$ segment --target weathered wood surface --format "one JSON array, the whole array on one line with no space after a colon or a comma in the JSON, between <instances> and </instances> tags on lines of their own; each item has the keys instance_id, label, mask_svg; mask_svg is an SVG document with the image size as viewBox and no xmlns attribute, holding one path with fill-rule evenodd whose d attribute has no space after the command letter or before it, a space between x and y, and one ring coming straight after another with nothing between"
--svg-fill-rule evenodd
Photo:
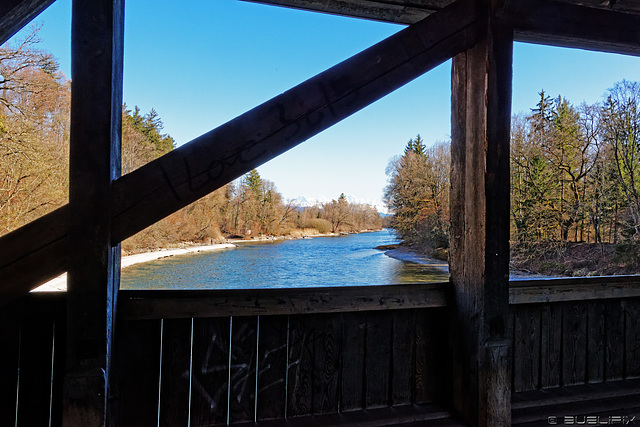
<instances>
[{"instance_id":1,"label":"weathered wood surface","mask_svg":"<svg viewBox=\"0 0 640 427\"><path fill-rule=\"evenodd\" d=\"M170 426L177 425L187 425L190 416L189 397L191 378L192 319L172 319L163 321L162 354L162 363L160 369L161 380L159 418L160 425Z\"/></svg>"},{"instance_id":2,"label":"weathered wood surface","mask_svg":"<svg viewBox=\"0 0 640 427\"><path fill-rule=\"evenodd\" d=\"M115 244L318 133L356 112L419 76L475 43L477 36L476 15L472 0L461 0L286 92L114 182L112 202L112 243ZM40 241L42 249L30 247L27 251L19 250L14 258L24 261L20 268L33 270L29 280L24 280L17 274L12 275L14 282L10 288L0 287L0 302L10 299L35 287L34 278L51 276L51 267L31 262L30 253L41 253L44 259L61 256L49 248L51 242L39 236L25 234L21 237ZM11 271L13 262L0 258L0 278ZM50 223L56 219L48 216L44 228L58 229L62 225ZM4 246L5 240L0 238L0 247Z\"/></svg>"},{"instance_id":3,"label":"weathered wood surface","mask_svg":"<svg viewBox=\"0 0 640 427\"><path fill-rule=\"evenodd\" d=\"M160 425L181 425L190 420L192 425L220 425L269 420L294 419L300 417L350 413L382 407L429 403L443 388L442 382L448 375L439 361L445 359L446 335L440 331L446 315L442 310L426 313L431 309L266 316L224 317L164 320L162 345L159 339L159 320L121 320L119 350L120 372L120 400L120 425L156 425L159 414ZM138 353L127 359L129 351ZM419 350L420 366L415 360ZM158 407L158 383L161 387Z\"/></svg>"},{"instance_id":4,"label":"weathered wood surface","mask_svg":"<svg viewBox=\"0 0 640 427\"><path fill-rule=\"evenodd\" d=\"M0 425L15 425L16 419L16 403L18 387L19 354L20 350L20 325L10 325L0 324L0 336L3 342L2 350L0 350Z\"/></svg>"},{"instance_id":5,"label":"weathered wood surface","mask_svg":"<svg viewBox=\"0 0 640 427\"><path fill-rule=\"evenodd\" d=\"M54 332L53 325L30 324L21 327L20 366L20 379L18 399L18 425L49 425L51 408L53 343Z\"/></svg>"},{"instance_id":6,"label":"weathered wood surface","mask_svg":"<svg viewBox=\"0 0 640 427\"><path fill-rule=\"evenodd\" d=\"M21 29L54 2L54 0L4 0L0 5L0 43L1 45Z\"/></svg>"},{"instance_id":7,"label":"weathered wood surface","mask_svg":"<svg viewBox=\"0 0 640 427\"><path fill-rule=\"evenodd\" d=\"M513 305L524 304L569 301L597 300L640 297L640 276L605 276L601 277L589 277L521 280L511 281L509 287L509 303Z\"/></svg>"},{"instance_id":8,"label":"weathered wood surface","mask_svg":"<svg viewBox=\"0 0 640 427\"><path fill-rule=\"evenodd\" d=\"M636 1L628 0L605 2L598 0L564 0L531 2L527 0L511 1L500 15L507 25L513 26L515 32L514 37L516 41L540 43L550 45L637 55L640 53L640 44L636 29L640 26L640 7ZM297 8L339 15L356 17L400 24L412 24L452 2L449 0L431 0L427 1L409 0L394 1L360 0L245 0L255 2Z\"/></svg>"},{"instance_id":9,"label":"weathered wood surface","mask_svg":"<svg viewBox=\"0 0 640 427\"><path fill-rule=\"evenodd\" d=\"M255 420L257 357L258 348L257 325L257 317L232 317L230 368L229 399L229 421L233 423Z\"/></svg>"},{"instance_id":10,"label":"weathered wood surface","mask_svg":"<svg viewBox=\"0 0 640 427\"><path fill-rule=\"evenodd\" d=\"M118 421L120 425L137 427L157 425L158 415L158 402L160 378L160 362L162 353L161 344L161 320L127 321L119 321L118 329L119 333L116 348L118 368L117 376L118 398Z\"/></svg>"},{"instance_id":11,"label":"weathered wood surface","mask_svg":"<svg viewBox=\"0 0 640 427\"><path fill-rule=\"evenodd\" d=\"M477 6L482 9L483 36L475 46L453 58L452 68L451 191L450 213L451 221L450 271L453 294L451 306L450 330L453 353L453 397L450 402L463 421L471 426L509 425L510 415L509 399L496 405L504 394L509 395L510 386L507 354L509 350L508 286L509 265L509 154L513 35L511 29L501 24L494 14L505 2L479 1Z\"/></svg>"},{"instance_id":12,"label":"weathered wood surface","mask_svg":"<svg viewBox=\"0 0 640 427\"><path fill-rule=\"evenodd\" d=\"M119 293L119 315L129 318L173 318L263 315L319 313L441 307L447 306L448 282L434 284L326 287L317 288L267 289L236 290L140 291L123 290Z\"/></svg>"},{"instance_id":13,"label":"weathered wood surface","mask_svg":"<svg viewBox=\"0 0 640 427\"><path fill-rule=\"evenodd\" d=\"M558 424L605 425L612 420L611 424L634 424L627 421L634 416L640 412L640 383L637 379L596 384L587 384L553 389L514 393L513 398L513 425L532 426L549 425L549 416L555 416ZM585 415L601 415L600 421L594 418L587 420ZM609 416L618 417L610 419ZM630 418L623 419L626 415Z\"/></svg>"},{"instance_id":14,"label":"weathered wood surface","mask_svg":"<svg viewBox=\"0 0 640 427\"><path fill-rule=\"evenodd\" d=\"M257 395L257 418L262 420L283 418L285 414L286 398L286 376L288 360L287 346L288 330L288 316L260 316L259 321L259 338L258 342L259 348L259 364Z\"/></svg>"},{"instance_id":15,"label":"weathered wood surface","mask_svg":"<svg viewBox=\"0 0 640 427\"><path fill-rule=\"evenodd\" d=\"M222 317L210 319L194 319L193 362L191 385L191 419L192 425L203 425L226 424L228 407L228 399L230 327L230 319Z\"/></svg>"},{"instance_id":16,"label":"weathered wood surface","mask_svg":"<svg viewBox=\"0 0 640 427\"><path fill-rule=\"evenodd\" d=\"M341 400L340 404L341 410L346 412L356 410L365 407L364 396L364 383L365 377L364 372L365 366L364 353L366 335L367 321L367 317L365 312L357 313L344 313L342 316L343 321L342 336L342 360L341 367L342 371L340 384L341 390Z\"/></svg>"},{"instance_id":17,"label":"weathered wood surface","mask_svg":"<svg viewBox=\"0 0 640 427\"><path fill-rule=\"evenodd\" d=\"M640 35L637 30L640 26L640 14L586 7L580 5L544 0L533 2L526 0L510 1L509 8L502 17L514 28L516 40L558 46L633 55L640 55Z\"/></svg>"},{"instance_id":18,"label":"weathered wood surface","mask_svg":"<svg viewBox=\"0 0 640 427\"><path fill-rule=\"evenodd\" d=\"M3 344L0 353L0 425L35 426L62 425L62 401L63 365L62 356L64 352L64 319L41 319L35 321L6 323L0 323L0 335Z\"/></svg>"},{"instance_id":19,"label":"weathered wood surface","mask_svg":"<svg viewBox=\"0 0 640 427\"><path fill-rule=\"evenodd\" d=\"M115 179L120 176L121 164L122 97L124 26L124 0L98 0L92 1L74 0L72 4L71 42L72 64L69 169L69 221L72 225L68 234L67 319L66 368L64 394L64 426L96 426L109 425L112 417L110 380L111 372L111 354L120 270L120 248L118 244L112 245L112 186Z\"/></svg>"},{"instance_id":20,"label":"weathered wood surface","mask_svg":"<svg viewBox=\"0 0 640 427\"><path fill-rule=\"evenodd\" d=\"M68 265L68 244L69 206L66 205L12 232L0 237L0 307L12 299L25 293L32 288L65 272Z\"/></svg>"},{"instance_id":21,"label":"weathered wood surface","mask_svg":"<svg viewBox=\"0 0 640 427\"><path fill-rule=\"evenodd\" d=\"M367 409L372 408L390 406L390 395L391 374L393 370L392 361L393 348L392 347L392 321L391 312L384 311L375 316L369 316L367 320L365 354L365 404ZM407 365L404 369L411 369L411 365Z\"/></svg>"},{"instance_id":22,"label":"weathered wood surface","mask_svg":"<svg viewBox=\"0 0 640 427\"><path fill-rule=\"evenodd\" d=\"M512 306L513 336L513 379L514 393L541 389L545 390L583 384L597 384L639 378L640 362L638 358L640 344L638 314L640 307L640 298L632 298L624 300L578 301L543 303Z\"/></svg>"},{"instance_id":23,"label":"weathered wood surface","mask_svg":"<svg viewBox=\"0 0 640 427\"><path fill-rule=\"evenodd\" d=\"M369 19L378 21L402 24L414 24L434 12L450 4L451 0L429 0L425 1L413 0L404 0L400 2L394 2L371 0L351 0L347 1L341 0L244 0L252 2L281 6L345 16Z\"/></svg>"}]
</instances>

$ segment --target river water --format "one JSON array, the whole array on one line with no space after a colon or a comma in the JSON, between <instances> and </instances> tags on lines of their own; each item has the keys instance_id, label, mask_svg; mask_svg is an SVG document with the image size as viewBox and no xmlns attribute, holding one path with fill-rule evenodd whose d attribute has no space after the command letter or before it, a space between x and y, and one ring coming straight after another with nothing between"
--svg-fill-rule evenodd
<instances>
[{"instance_id":1,"label":"river water","mask_svg":"<svg viewBox=\"0 0 640 427\"><path fill-rule=\"evenodd\" d=\"M236 248L219 251L205 252L170 257L128 267L122 271L121 288L126 289L235 289L374 285L413 283L424 283L448 280L448 274L428 266L392 258L373 248L380 245L397 243L397 239L389 229L384 231L343 236L269 242L252 242L242 243Z\"/></svg>"}]
</instances>

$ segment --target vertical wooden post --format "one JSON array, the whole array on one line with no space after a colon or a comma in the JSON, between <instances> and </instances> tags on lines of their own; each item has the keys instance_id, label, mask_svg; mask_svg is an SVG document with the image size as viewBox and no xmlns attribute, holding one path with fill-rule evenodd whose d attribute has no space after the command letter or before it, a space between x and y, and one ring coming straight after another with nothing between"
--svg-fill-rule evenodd
<instances>
[{"instance_id":1,"label":"vertical wooden post","mask_svg":"<svg viewBox=\"0 0 640 427\"><path fill-rule=\"evenodd\" d=\"M111 195L112 183L120 174L120 146L122 111L123 19L124 0L74 0L72 19L72 83L70 153L70 239L68 277L67 344L63 421L65 426L101 426L109 422L107 417L111 352L120 267L120 248L111 244Z\"/></svg>"},{"instance_id":2,"label":"vertical wooden post","mask_svg":"<svg viewBox=\"0 0 640 427\"><path fill-rule=\"evenodd\" d=\"M486 33L476 46L454 57L452 69L451 224L451 279L454 290L451 343L453 352L453 406L466 424L473 426L489 426L510 425L511 404L508 321L509 204L509 146L510 130L513 32L496 22L494 13L500 0L479 0L479 9L486 27Z\"/></svg>"}]
</instances>

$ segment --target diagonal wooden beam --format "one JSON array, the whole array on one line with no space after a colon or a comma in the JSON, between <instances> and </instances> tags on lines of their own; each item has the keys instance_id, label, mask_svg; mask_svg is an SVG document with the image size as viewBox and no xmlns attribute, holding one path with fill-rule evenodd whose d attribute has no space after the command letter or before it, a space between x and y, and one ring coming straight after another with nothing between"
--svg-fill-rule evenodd
<instances>
[{"instance_id":1,"label":"diagonal wooden beam","mask_svg":"<svg viewBox=\"0 0 640 427\"><path fill-rule=\"evenodd\" d=\"M114 182L112 205L112 244L121 241L335 124L475 44L481 35L474 0L461 0L316 76L225 124L205 134ZM32 259L47 259L67 255L55 250L50 241L35 234L36 228L64 229L60 216L52 215L36 227L30 224L16 232L30 243L11 256L0 257L0 303L25 293L39 283L34 278L51 276L52 267L39 267ZM0 237L0 248L15 237ZM32 272L27 279L22 279L25 268ZM56 239L67 239L57 232Z\"/></svg>"},{"instance_id":2,"label":"diagonal wooden beam","mask_svg":"<svg viewBox=\"0 0 640 427\"><path fill-rule=\"evenodd\" d=\"M514 39L518 41L573 48L640 56L640 15L600 9L546 0L531 1L527 0L512 0L502 13L502 19L514 28Z\"/></svg>"},{"instance_id":3,"label":"diagonal wooden beam","mask_svg":"<svg viewBox=\"0 0 640 427\"><path fill-rule=\"evenodd\" d=\"M5 42L54 2L56 0L3 0L0 4L0 44Z\"/></svg>"}]
</instances>

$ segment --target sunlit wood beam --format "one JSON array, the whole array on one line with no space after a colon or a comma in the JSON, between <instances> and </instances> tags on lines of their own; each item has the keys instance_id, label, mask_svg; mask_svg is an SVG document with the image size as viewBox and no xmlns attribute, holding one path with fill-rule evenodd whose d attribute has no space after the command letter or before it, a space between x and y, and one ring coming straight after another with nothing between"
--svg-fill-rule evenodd
<instances>
[{"instance_id":1,"label":"sunlit wood beam","mask_svg":"<svg viewBox=\"0 0 640 427\"><path fill-rule=\"evenodd\" d=\"M5 42L54 2L56 0L3 0L0 4L0 44Z\"/></svg>"}]
</instances>

